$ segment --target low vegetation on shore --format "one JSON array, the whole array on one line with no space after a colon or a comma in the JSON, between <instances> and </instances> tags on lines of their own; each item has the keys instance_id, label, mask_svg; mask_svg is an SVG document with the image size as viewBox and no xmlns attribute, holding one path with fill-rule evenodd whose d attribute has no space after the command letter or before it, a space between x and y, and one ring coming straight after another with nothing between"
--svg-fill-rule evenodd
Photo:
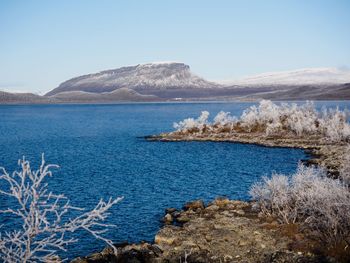
<instances>
[{"instance_id":1,"label":"low vegetation on shore","mask_svg":"<svg viewBox=\"0 0 350 263\"><path fill-rule=\"evenodd\" d=\"M213 122L209 122L209 112L203 111L197 119L192 118L188 118L173 125L176 130L168 135L213 135L218 134L223 135L233 133L255 133L264 134L267 136L290 137L297 137L312 136L333 142L350 141L350 126L347 122L347 113L338 109L325 109L321 112L316 110L312 101L302 105L283 103L279 105L267 100L262 100L258 106L252 106L244 111L240 117L231 116L229 112L220 112L214 117Z\"/></svg>"},{"instance_id":2,"label":"low vegetation on shore","mask_svg":"<svg viewBox=\"0 0 350 263\"><path fill-rule=\"evenodd\" d=\"M313 231L321 241L328 245L333 246L341 244L345 247L350 246L350 192L347 184L340 179L329 178L325 170L321 168L309 167L300 164L295 174L291 176L276 174L269 178L264 177L262 182L254 184L250 191L253 198L259 205L261 212L264 216L277 218L283 224L293 224L298 223L306 229Z\"/></svg>"}]
</instances>

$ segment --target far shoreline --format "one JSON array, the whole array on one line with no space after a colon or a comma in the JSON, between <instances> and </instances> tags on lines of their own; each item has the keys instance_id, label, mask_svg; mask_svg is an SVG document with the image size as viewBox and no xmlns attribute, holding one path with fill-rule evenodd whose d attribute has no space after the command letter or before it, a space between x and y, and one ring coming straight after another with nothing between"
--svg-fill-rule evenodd
<instances>
[{"instance_id":1,"label":"far shoreline","mask_svg":"<svg viewBox=\"0 0 350 263\"><path fill-rule=\"evenodd\" d=\"M144 105L159 104L220 104L241 103L245 103L249 104L256 103L264 99L257 99L255 100L187 100L179 101L175 100L157 101L127 101L105 102L61 102L57 102L51 103L53 102L35 103L16 103L18 102L10 103L0 103L0 107L3 106L24 106L47 105L135 105L139 105L146 104ZM311 100L307 99L303 100L275 100L271 99L272 102L282 103L287 102L296 103L300 103L308 101L312 101L317 103L328 102L350 102L350 99L341 99L317 100L313 99Z\"/></svg>"}]
</instances>

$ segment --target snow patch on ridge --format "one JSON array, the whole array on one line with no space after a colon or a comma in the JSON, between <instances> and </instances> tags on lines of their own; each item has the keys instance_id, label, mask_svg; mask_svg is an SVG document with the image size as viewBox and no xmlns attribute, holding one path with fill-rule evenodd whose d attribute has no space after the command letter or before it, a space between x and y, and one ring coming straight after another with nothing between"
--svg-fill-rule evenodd
<instances>
[{"instance_id":1,"label":"snow patch on ridge","mask_svg":"<svg viewBox=\"0 0 350 263\"><path fill-rule=\"evenodd\" d=\"M327 84L341 84L350 82L350 70L334 68L307 68L295 70L276 72L269 72L230 81L220 82L222 83L234 85L243 85L241 86L250 85L310 85L314 84L318 85Z\"/></svg>"}]
</instances>

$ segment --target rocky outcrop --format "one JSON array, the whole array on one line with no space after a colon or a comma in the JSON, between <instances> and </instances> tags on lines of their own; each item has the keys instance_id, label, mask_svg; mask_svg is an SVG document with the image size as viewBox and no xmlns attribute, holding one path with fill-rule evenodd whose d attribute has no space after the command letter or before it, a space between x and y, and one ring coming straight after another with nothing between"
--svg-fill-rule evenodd
<instances>
[{"instance_id":1,"label":"rocky outcrop","mask_svg":"<svg viewBox=\"0 0 350 263\"><path fill-rule=\"evenodd\" d=\"M166 210L164 221L166 223L156 235L153 243L129 244L122 244L116 245L118 250L117 256L113 253L112 249L108 248L99 253L94 254L87 257L73 260L74 263L118 262L143 262L147 263L166 262L237 262L320 262L326 262L330 259L320 257L312 253L312 249L296 226L286 230L283 225L279 225L273 218L266 220L259 216L258 210L254 204L240 201L234 201L224 198L218 198L206 206L199 200L186 204L183 209L179 211L173 208Z\"/></svg>"},{"instance_id":2,"label":"rocky outcrop","mask_svg":"<svg viewBox=\"0 0 350 263\"><path fill-rule=\"evenodd\" d=\"M92 255L82 258L77 258L70 262L72 263L125 263L130 263L128 262L137 263L141 262L148 263L155 263L162 262L161 257L162 251L157 245L153 244L146 243L136 244L122 243L124 244L115 244L117 249L117 253L115 254L112 248L109 247L104 249L102 252L92 254Z\"/></svg>"}]
</instances>

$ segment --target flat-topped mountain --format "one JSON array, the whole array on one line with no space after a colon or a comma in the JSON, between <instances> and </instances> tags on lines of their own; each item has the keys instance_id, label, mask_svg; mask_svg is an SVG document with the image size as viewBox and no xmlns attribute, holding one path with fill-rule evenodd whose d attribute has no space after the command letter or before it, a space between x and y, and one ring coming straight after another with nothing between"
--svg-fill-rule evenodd
<instances>
[{"instance_id":1,"label":"flat-topped mountain","mask_svg":"<svg viewBox=\"0 0 350 263\"><path fill-rule=\"evenodd\" d=\"M45 95L50 96L65 91L83 91L95 93L109 92L121 88L127 88L135 90L157 90L178 89L211 88L221 86L218 84L207 81L202 78L195 75L190 71L190 67L184 63L170 62L157 62L159 63L138 64L140 65L124 67L116 69L103 71L97 73L85 75L73 78L62 83L56 88Z\"/></svg>"},{"instance_id":2,"label":"flat-topped mountain","mask_svg":"<svg viewBox=\"0 0 350 263\"><path fill-rule=\"evenodd\" d=\"M257 100L261 99L284 100L327 100L350 99L350 70L331 68L313 68L279 72L265 73L219 84L214 82L208 81L192 73L189 66L183 63L173 62L156 62L102 71L98 73L89 74L73 78L62 83L56 88L48 92L45 96L41 96L29 93L16 93L0 92L0 104L13 103L110 103L124 101L154 101L183 100L187 101L196 100Z\"/></svg>"}]
</instances>

